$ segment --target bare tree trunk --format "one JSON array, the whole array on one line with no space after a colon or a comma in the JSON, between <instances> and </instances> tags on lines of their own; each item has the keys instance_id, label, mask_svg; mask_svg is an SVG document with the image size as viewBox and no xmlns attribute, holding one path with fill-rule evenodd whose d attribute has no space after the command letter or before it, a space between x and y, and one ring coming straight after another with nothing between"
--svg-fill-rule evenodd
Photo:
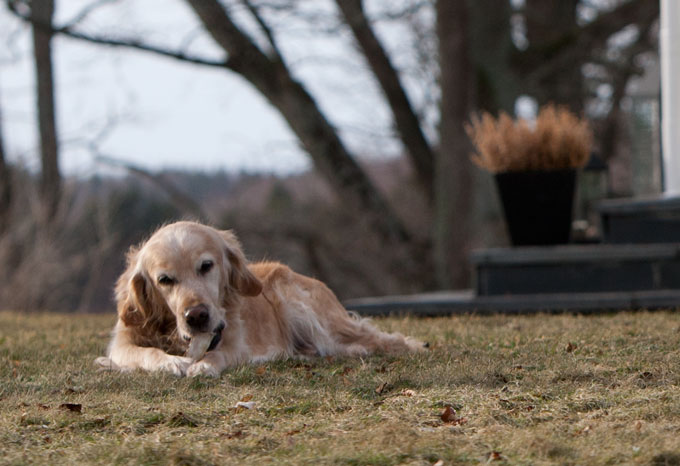
<instances>
[{"instance_id":1,"label":"bare tree trunk","mask_svg":"<svg viewBox=\"0 0 680 466\"><path fill-rule=\"evenodd\" d=\"M440 132L441 145L438 151L435 168L435 223L433 232L434 258L438 283L442 288L467 286L469 280L467 250L469 243L469 227L471 220L473 182L471 168L469 143L463 125L469 117L471 88L471 70L468 47L468 26L469 16L466 0L438 0L436 4L437 14L437 33L439 41L440 79L442 94Z\"/></svg>"},{"instance_id":2,"label":"bare tree trunk","mask_svg":"<svg viewBox=\"0 0 680 466\"><path fill-rule=\"evenodd\" d=\"M58 153L53 76L51 41L53 33L50 28L34 25L33 33L34 56L36 75L37 101L37 108L40 138L40 148L42 167L41 185L40 189L44 214L44 220L48 223L54 218L59 204L61 193L61 177L58 164ZM37 23L51 25L54 12L54 0L31 0L32 14Z\"/></svg>"},{"instance_id":3,"label":"bare tree trunk","mask_svg":"<svg viewBox=\"0 0 680 466\"><path fill-rule=\"evenodd\" d=\"M567 40L577 27L577 6L580 0L527 0L526 7L526 16L527 38L531 46L548 51L552 48L558 46L561 41ZM580 113L583 107L583 100L584 90L582 86L583 81L580 67L567 62L557 72L545 77L543 89L548 92L541 92L537 96L540 105L555 102L570 106L571 110Z\"/></svg>"},{"instance_id":4,"label":"bare tree trunk","mask_svg":"<svg viewBox=\"0 0 680 466\"><path fill-rule=\"evenodd\" d=\"M186 0L203 23L207 31L229 56L230 69L240 74L255 86L281 113L312 159L317 169L334 187L347 207L364 211L369 216L371 224L383 240L393 244L407 244L411 242L411 236L391 208L344 146L337 133L322 113L313 98L299 82L295 80L279 55L275 51L271 57L266 55L235 25L222 5L217 0Z\"/></svg>"},{"instance_id":5,"label":"bare tree trunk","mask_svg":"<svg viewBox=\"0 0 680 466\"><path fill-rule=\"evenodd\" d=\"M470 58L475 70L473 87L474 91L474 108L497 114L501 109L513 114L515 101L519 92L519 82L510 62L515 46L512 41L511 20L512 12L511 1L485 0L468 1L469 15L469 36Z\"/></svg>"},{"instance_id":6,"label":"bare tree trunk","mask_svg":"<svg viewBox=\"0 0 680 466\"><path fill-rule=\"evenodd\" d=\"M8 228L10 221L10 212L12 197L11 174L10 169L6 162L4 143L2 129L2 119L1 108L0 110L0 234L4 233Z\"/></svg>"},{"instance_id":7,"label":"bare tree trunk","mask_svg":"<svg viewBox=\"0 0 680 466\"><path fill-rule=\"evenodd\" d=\"M391 109L396 127L401 136L401 140L409 154L418 177L428 197L432 198L433 194L432 189L434 174L434 154L423 132L418 118L410 103L406 93L401 83L397 72L375 34L365 14L362 4L362 0L335 0L338 6L351 30L380 86Z\"/></svg>"}]
</instances>

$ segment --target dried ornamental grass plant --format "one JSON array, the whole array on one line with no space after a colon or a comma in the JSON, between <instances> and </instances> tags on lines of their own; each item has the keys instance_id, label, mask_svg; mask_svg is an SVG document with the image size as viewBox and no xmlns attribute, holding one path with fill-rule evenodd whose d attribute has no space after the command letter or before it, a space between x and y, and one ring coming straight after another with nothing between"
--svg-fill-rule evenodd
<instances>
[{"instance_id":1,"label":"dried ornamental grass plant","mask_svg":"<svg viewBox=\"0 0 680 466\"><path fill-rule=\"evenodd\" d=\"M466 125L466 131L476 149L472 157L473 162L482 168L494 173L525 171L550 171L584 167L587 162L590 154L593 136L588 121L579 118L564 108L548 105L541 109L533 127L525 120L514 120L503 111L497 119L485 111L480 118L477 114L472 117L471 124Z\"/></svg>"}]
</instances>

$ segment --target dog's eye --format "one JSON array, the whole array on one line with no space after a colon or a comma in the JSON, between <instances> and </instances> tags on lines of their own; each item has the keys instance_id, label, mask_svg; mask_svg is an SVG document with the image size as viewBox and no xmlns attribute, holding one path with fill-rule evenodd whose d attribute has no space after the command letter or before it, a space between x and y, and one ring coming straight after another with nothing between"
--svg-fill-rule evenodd
<instances>
[{"instance_id":1,"label":"dog's eye","mask_svg":"<svg viewBox=\"0 0 680 466\"><path fill-rule=\"evenodd\" d=\"M208 273L211 270L213 266L214 265L212 261L208 260L204 261L203 261L199 269L199 273L200 275L204 275Z\"/></svg>"},{"instance_id":2,"label":"dog's eye","mask_svg":"<svg viewBox=\"0 0 680 466\"><path fill-rule=\"evenodd\" d=\"M175 283L174 279L166 275L162 275L158 277L158 283L163 286L171 286Z\"/></svg>"}]
</instances>

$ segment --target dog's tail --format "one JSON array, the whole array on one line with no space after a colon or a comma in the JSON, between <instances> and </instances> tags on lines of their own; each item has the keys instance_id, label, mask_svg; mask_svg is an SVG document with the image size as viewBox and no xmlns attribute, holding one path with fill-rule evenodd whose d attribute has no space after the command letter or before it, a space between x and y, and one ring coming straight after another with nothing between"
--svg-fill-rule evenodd
<instances>
[{"instance_id":1,"label":"dog's tail","mask_svg":"<svg viewBox=\"0 0 680 466\"><path fill-rule=\"evenodd\" d=\"M353 312L346 311L343 306L342 311L345 313L343 321L337 326L337 337L340 343L348 349L350 353L354 350L360 352L362 347L368 353L376 352L392 354L398 353L422 351L427 347L427 345L413 338L404 336L400 333L387 333L376 328L368 318L362 318Z\"/></svg>"}]
</instances>

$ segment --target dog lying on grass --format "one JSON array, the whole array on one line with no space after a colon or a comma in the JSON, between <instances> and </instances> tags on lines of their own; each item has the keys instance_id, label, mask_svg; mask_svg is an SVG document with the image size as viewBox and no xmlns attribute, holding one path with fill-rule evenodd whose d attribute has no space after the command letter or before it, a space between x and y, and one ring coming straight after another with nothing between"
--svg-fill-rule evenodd
<instances>
[{"instance_id":1,"label":"dog lying on grass","mask_svg":"<svg viewBox=\"0 0 680 466\"><path fill-rule=\"evenodd\" d=\"M108 350L108 356L95 360L99 366L120 370L142 369L150 371L164 370L177 375L201 375L218 376L225 368L244 363L265 361L277 358L336 355L353 356L377 352L395 353L422 350L423 343L402 335L382 332L369 323L348 313L329 289L317 280L297 274L286 266L275 262L247 263L235 234L230 231L221 231L195 222L178 222L160 228L142 246L130 248L127 259L127 268L118 280L115 291L118 318Z\"/></svg>"}]
</instances>

